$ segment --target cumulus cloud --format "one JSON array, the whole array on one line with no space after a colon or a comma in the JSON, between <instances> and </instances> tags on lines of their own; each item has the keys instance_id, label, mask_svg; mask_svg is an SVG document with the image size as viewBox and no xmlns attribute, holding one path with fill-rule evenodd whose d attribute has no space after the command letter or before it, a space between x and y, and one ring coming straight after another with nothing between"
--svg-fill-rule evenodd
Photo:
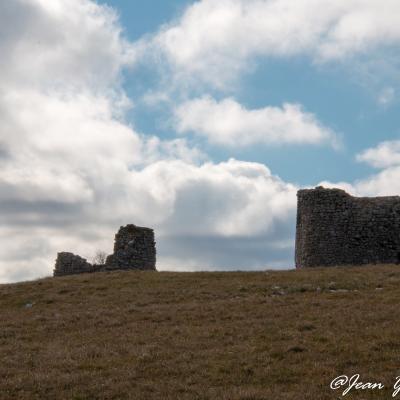
<instances>
[{"instance_id":1,"label":"cumulus cloud","mask_svg":"<svg viewBox=\"0 0 400 400\"><path fill-rule=\"evenodd\" d=\"M365 179L359 181L355 183L356 190L363 195L368 196L387 196L398 195L400 192L400 166L394 166L383 170L378 173L371 176Z\"/></svg>"},{"instance_id":2,"label":"cumulus cloud","mask_svg":"<svg viewBox=\"0 0 400 400\"><path fill-rule=\"evenodd\" d=\"M333 182L325 181L318 184L326 187L332 187L340 188L355 196L397 196L400 192L400 166L393 166L382 170L380 172L354 182Z\"/></svg>"},{"instance_id":3,"label":"cumulus cloud","mask_svg":"<svg viewBox=\"0 0 400 400\"><path fill-rule=\"evenodd\" d=\"M89 0L16 0L0 4L0 168L0 239L4 250L0 255L0 282L29 279L50 274L57 251L73 251L89 258L98 248L111 253L113 235L120 225L134 223L156 228L159 268L184 270L289 267L293 265L295 215L297 186L283 181L264 165L232 159L216 163L183 138L167 140L137 132L124 118L132 103L123 91L122 70L134 64L151 47L167 57L174 76L194 76L217 86L226 84L249 66L248 62L259 55L290 56L306 52L315 60L335 60L368 50L372 47L398 43L398 25L393 23L398 11L397 2L388 0L384 7L368 0L332 2L321 7L319 1L259 0L203 0L189 6L180 20L163 28L155 37L134 44L127 42L114 10ZM336 143L336 135L312 114L295 104L248 110L230 97L217 102L210 97L199 97L182 103L175 110L175 121L180 132L194 131L216 144L235 145L294 143ZM386 141L356 157L382 170L358 182L334 184L358 195L385 195L400 192L400 144ZM172 100L168 93L154 92L146 98L149 103ZM316 7L321 13L309 12Z\"/></svg>"},{"instance_id":4,"label":"cumulus cloud","mask_svg":"<svg viewBox=\"0 0 400 400\"><path fill-rule=\"evenodd\" d=\"M207 96L188 101L178 106L175 110L175 121L178 132L193 132L205 137L212 143L231 146L247 146L255 144L312 144L329 143L337 146L338 141L334 133L318 121L315 115L304 111L299 104L286 103L281 107L268 107L252 110L247 109L230 97L218 102L211 97Z\"/></svg>"},{"instance_id":5,"label":"cumulus cloud","mask_svg":"<svg viewBox=\"0 0 400 400\"><path fill-rule=\"evenodd\" d=\"M356 157L357 161L362 162L369 164L374 167L382 169L394 166L400 166L400 140L395 140L393 141L385 141L381 143L376 147L367 149L360 153Z\"/></svg>"},{"instance_id":6,"label":"cumulus cloud","mask_svg":"<svg viewBox=\"0 0 400 400\"><path fill-rule=\"evenodd\" d=\"M292 265L296 202L296 187L281 180L272 174L264 165L231 159L227 162L219 163L206 163L200 166L190 165L179 161L155 163L139 173L138 178L155 186L158 191L152 193L159 199L158 212L152 212L161 219L154 222L160 237L158 244L162 257L162 262L165 269L252 269L278 266L285 268Z\"/></svg>"},{"instance_id":7,"label":"cumulus cloud","mask_svg":"<svg viewBox=\"0 0 400 400\"><path fill-rule=\"evenodd\" d=\"M19 88L28 86L37 89L59 90L65 91L66 82L70 92L76 90L86 90L90 84L91 89L115 89L115 82L118 78L122 67L132 63L134 59L133 47L123 38L121 29L117 22L117 14L110 8L101 6L89 1L74 0L68 1L15 0L11 2L2 2L0 6L1 24L0 33L1 37L0 48L3 61L0 66L1 86Z\"/></svg>"},{"instance_id":8,"label":"cumulus cloud","mask_svg":"<svg viewBox=\"0 0 400 400\"><path fill-rule=\"evenodd\" d=\"M161 228L160 234L167 233L185 235L219 235L227 237L240 236L254 236L272 231L275 225L280 221L286 222L295 207L295 186L284 182L270 172L268 168L261 164L240 161L232 159L227 162L217 163L206 163L200 166L196 166L178 161L166 163L160 162L151 165L140 172L138 178L148 182L154 182L159 196L159 202L167 210L169 205L171 210L163 215L166 219L166 232Z\"/></svg>"},{"instance_id":9,"label":"cumulus cloud","mask_svg":"<svg viewBox=\"0 0 400 400\"><path fill-rule=\"evenodd\" d=\"M356 156L357 161L364 162L381 171L366 178L358 181L354 183L354 189L362 195L369 196L375 196L380 195L384 196L389 195L397 195L400 191L400 140L394 140L392 141L385 141L380 143L375 147L367 149Z\"/></svg>"},{"instance_id":10,"label":"cumulus cloud","mask_svg":"<svg viewBox=\"0 0 400 400\"><path fill-rule=\"evenodd\" d=\"M364 162L380 170L379 172L353 182L336 182L334 183L326 181L319 183L326 187L339 187L356 196L391 196L400 194L400 141L395 140L393 141L385 141L380 143L375 147L367 149L356 155L356 160L360 162Z\"/></svg>"},{"instance_id":11,"label":"cumulus cloud","mask_svg":"<svg viewBox=\"0 0 400 400\"><path fill-rule=\"evenodd\" d=\"M151 38L143 39L136 44L136 52L163 55L176 75L178 81L202 80L220 88L224 88L231 83L244 71L252 67L252 61L259 56L288 57L307 54L315 62L325 62L341 60L387 46L400 45L400 28L398 22L400 3L396 0L386 0L383 5L375 0L338 0L323 3L319 0L223 0L200 0L189 6L180 18L174 22L165 26Z\"/></svg>"},{"instance_id":12,"label":"cumulus cloud","mask_svg":"<svg viewBox=\"0 0 400 400\"><path fill-rule=\"evenodd\" d=\"M21 280L50 274L57 251L70 250L88 257L98 249L111 252L113 235L120 225L131 223L155 227L157 236L159 267L218 268L256 267L273 265L291 266L292 248L281 243L290 243L295 209L295 186L282 181L261 164L231 160L220 163L210 162L200 150L189 146L184 139L162 140L156 137L140 134L123 118L130 105L121 85L121 71L134 61L135 54L130 43L125 40L116 16L111 9L88 0L16 0L0 4L0 47L3 56L0 68L0 237L4 250L0 256L0 282ZM206 252L207 242L212 250Z\"/></svg>"}]
</instances>

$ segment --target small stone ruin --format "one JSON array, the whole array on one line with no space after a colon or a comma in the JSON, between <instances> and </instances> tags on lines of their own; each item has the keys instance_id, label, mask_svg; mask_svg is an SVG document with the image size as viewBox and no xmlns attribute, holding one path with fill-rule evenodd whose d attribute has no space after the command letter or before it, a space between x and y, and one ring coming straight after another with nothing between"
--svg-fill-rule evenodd
<instances>
[{"instance_id":1,"label":"small stone ruin","mask_svg":"<svg viewBox=\"0 0 400 400\"><path fill-rule=\"evenodd\" d=\"M65 252L58 253L54 271L54 276L61 276L84 273L89 273L102 271L121 270L156 270L156 250L153 229L141 227L130 224L124 227L121 227L115 236L114 253L108 256L104 265L92 265L85 259L77 255L71 253Z\"/></svg>"},{"instance_id":2,"label":"small stone ruin","mask_svg":"<svg viewBox=\"0 0 400 400\"><path fill-rule=\"evenodd\" d=\"M59 252L57 258L54 271L54 276L61 276L74 274L85 273L93 272L94 268L91 264L87 262L87 260L77 255L67 252Z\"/></svg>"},{"instance_id":3,"label":"small stone ruin","mask_svg":"<svg viewBox=\"0 0 400 400\"><path fill-rule=\"evenodd\" d=\"M106 258L106 266L111 269L132 269L133 265L135 269L146 270L155 270L156 254L153 229L148 228L144 228L133 225L129 225L119 230L115 237L114 253Z\"/></svg>"}]
</instances>

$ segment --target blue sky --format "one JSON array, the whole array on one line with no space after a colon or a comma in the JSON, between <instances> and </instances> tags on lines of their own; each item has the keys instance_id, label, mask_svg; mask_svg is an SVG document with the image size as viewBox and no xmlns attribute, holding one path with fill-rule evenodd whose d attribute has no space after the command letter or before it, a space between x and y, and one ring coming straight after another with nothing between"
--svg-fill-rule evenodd
<instances>
[{"instance_id":1,"label":"blue sky","mask_svg":"<svg viewBox=\"0 0 400 400\"><path fill-rule=\"evenodd\" d=\"M132 0L118 0L116 1L100 1L97 3L108 5L112 7L118 11L121 23L128 37L133 41L142 37L144 35L156 31L160 26L169 22L173 19L178 17L191 2L186 0L168 1L163 2L155 0L144 1Z\"/></svg>"},{"instance_id":2,"label":"blue sky","mask_svg":"<svg viewBox=\"0 0 400 400\"><path fill-rule=\"evenodd\" d=\"M284 146L277 148L216 149L203 143L213 160L220 161L233 157L267 164L276 173L285 180L295 182L300 185L312 185L322 180L337 181L343 180L350 181L361 179L371 173L372 169L367 165L356 161L355 155L364 149L374 146L383 140L398 139L400 116L397 112L398 103L395 95L388 105L379 103L379 95L387 88L397 88L398 78L374 71L375 79L369 81L359 72L346 62L323 65L318 65L307 57L300 56L286 60L275 57L258 59L250 71L243 74L238 85L229 94L248 108L261 108L267 105L278 106L285 102L300 103L308 110L316 115L323 123L336 131L342 140L342 148L334 149L324 146ZM109 1L100 2L117 9L126 36L133 41L158 31L162 25L178 20L184 11L195 2L187 1L149 2L135 1ZM129 119L141 132L154 133L161 137L170 137L175 134L165 121L169 119L168 111L159 108L155 110L138 102L135 110L129 115ZM126 71L124 75L126 92L134 99L140 98L143 92L153 87L152 80L158 79L144 67L142 70ZM221 97L221 93L213 92L213 94Z\"/></svg>"},{"instance_id":3,"label":"blue sky","mask_svg":"<svg viewBox=\"0 0 400 400\"><path fill-rule=\"evenodd\" d=\"M155 228L157 244L157 269L178 271L283 268L293 268L296 198L297 189L319 185L343 188L358 197L400 194L399 84L400 4L397 0L341 0L322 2L318 0L223 0L173 1L16 0L0 3L0 48L4 57L0 67L0 241L8 251L0 255L0 283L50 275L57 251L70 251L91 259L97 250L112 252L113 236L120 226L131 223Z\"/></svg>"}]
</instances>

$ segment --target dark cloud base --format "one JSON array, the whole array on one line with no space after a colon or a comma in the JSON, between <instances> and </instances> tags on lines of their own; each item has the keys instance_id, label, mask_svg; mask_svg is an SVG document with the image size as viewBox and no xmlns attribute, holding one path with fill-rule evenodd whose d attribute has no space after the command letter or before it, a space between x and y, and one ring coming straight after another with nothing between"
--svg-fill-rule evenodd
<instances>
[{"instance_id":1,"label":"dark cloud base","mask_svg":"<svg viewBox=\"0 0 400 400\"><path fill-rule=\"evenodd\" d=\"M188 270L234 270L238 269L245 270L274 268L285 269L289 269L294 267L294 245L286 244L281 247L278 242L271 240L271 235L258 237L233 237L205 236L201 237L189 236L162 237L158 239L157 244L158 251L161 257L175 258L180 260L180 264L184 267L184 260L187 260L188 264L195 267L189 267ZM282 243L290 243L294 236L289 236L282 239ZM162 269L176 269L175 265L165 265Z\"/></svg>"}]
</instances>

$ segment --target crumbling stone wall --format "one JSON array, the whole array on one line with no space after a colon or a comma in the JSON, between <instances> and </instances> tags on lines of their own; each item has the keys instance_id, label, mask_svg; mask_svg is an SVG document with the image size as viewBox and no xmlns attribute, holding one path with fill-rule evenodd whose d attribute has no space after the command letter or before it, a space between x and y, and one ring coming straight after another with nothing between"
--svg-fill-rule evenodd
<instances>
[{"instance_id":1,"label":"crumbling stone wall","mask_svg":"<svg viewBox=\"0 0 400 400\"><path fill-rule=\"evenodd\" d=\"M108 256L105 265L93 265L87 262L87 260L79 256L66 252L58 253L53 275L60 276L101 271L126 269L133 270L156 270L156 250L154 238L154 232L151 228L138 227L131 224L121 228L115 237L114 249L114 253Z\"/></svg>"},{"instance_id":2,"label":"crumbling stone wall","mask_svg":"<svg viewBox=\"0 0 400 400\"><path fill-rule=\"evenodd\" d=\"M400 263L400 196L368 198L364 197L354 197L339 189L326 189L322 187L314 189L300 190L297 195L298 199L295 258L296 268L325 266L375 264L386 263Z\"/></svg>"},{"instance_id":3,"label":"crumbling stone wall","mask_svg":"<svg viewBox=\"0 0 400 400\"><path fill-rule=\"evenodd\" d=\"M156 260L156 251L154 237L154 232L151 228L138 227L132 224L122 227L121 227L115 238L114 249L114 253L107 257L106 266L107 269L126 269L155 270Z\"/></svg>"},{"instance_id":4,"label":"crumbling stone wall","mask_svg":"<svg viewBox=\"0 0 400 400\"><path fill-rule=\"evenodd\" d=\"M94 272L94 268L91 264L87 262L87 260L79 256L72 253L66 252L58 252L54 272L54 276L62 276L74 274Z\"/></svg>"}]
</instances>

